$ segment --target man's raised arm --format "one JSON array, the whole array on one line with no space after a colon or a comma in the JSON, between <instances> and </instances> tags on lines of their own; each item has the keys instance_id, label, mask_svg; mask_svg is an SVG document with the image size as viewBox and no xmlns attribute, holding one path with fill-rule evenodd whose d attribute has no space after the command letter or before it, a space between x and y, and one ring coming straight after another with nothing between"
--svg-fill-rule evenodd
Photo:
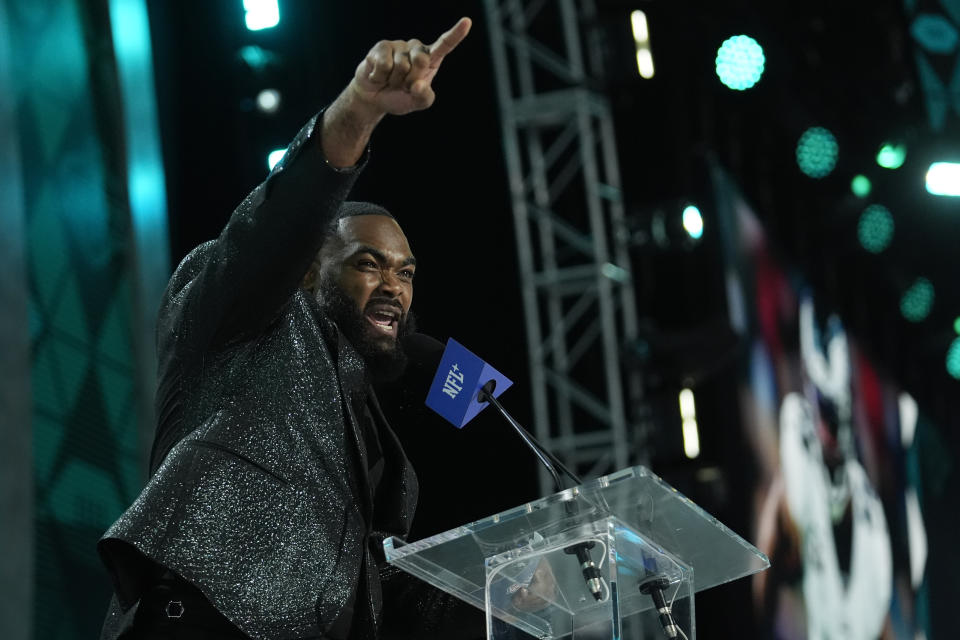
<instances>
[{"instance_id":1,"label":"man's raised arm","mask_svg":"<svg viewBox=\"0 0 960 640\"><path fill-rule=\"evenodd\" d=\"M418 40L378 42L358 66L348 86L323 113L321 122L304 128L270 176L234 212L220 236L184 261L170 282L161 311L160 348L165 349L167 339L187 343L198 352L213 343L221 343L258 330L269 321L300 284L321 245L326 227L351 189L358 171L330 171L358 165L375 127L386 114L400 115L428 108L435 99L432 82L445 56L465 38L471 27L470 18L461 18L453 27L428 46Z\"/></svg>"}]
</instances>

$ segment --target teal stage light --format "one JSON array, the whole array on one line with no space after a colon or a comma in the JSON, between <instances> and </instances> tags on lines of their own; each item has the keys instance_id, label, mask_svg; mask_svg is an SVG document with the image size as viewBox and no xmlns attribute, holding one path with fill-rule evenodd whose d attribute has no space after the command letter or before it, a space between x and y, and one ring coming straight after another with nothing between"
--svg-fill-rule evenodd
<instances>
[{"instance_id":1,"label":"teal stage light","mask_svg":"<svg viewBox=\"0 0 960 640\"><path fill-rule=\"evenodd\" d=\"M901 314L909 321L915 323L920 322L928 317L933 305L935 294L934 288L932 284L928 279L920 277L906 290L901 298L900 305Z\"/></svg>"},{"instance_id":2,"label":"teal stage light","mask_svg":"<svg viewBox=\"0 0 960 640\"><path fill-rule=\"evenodd\" d=\"M892 215L886 207L878 204L874 204L867 207L862 213L858 222L857 232L860 243L867 251L877 254L886 249L891 243L894 232L894 220Z\"/></svg>"},{"instance_id":3,"label":"teal stage light","mask_svg":"<svg viewBox=\"0 0 960 640\"><path fill-rule=\"evenodd\" d=\"M927 191L933 195L952 196L960 196L960 163L954 162L935 162L930 165L925 177L926 187Z\"/></svg>"},{"instance_id":4,"label":"teal stage light","mask_svg":"<svg viewBox=\"0 0 960 640\"><path fill-rule=\"evenodd\" d=\"M280 160L283 156L286 150L285 148L281 149L276 149L272 151L268 154L268 167L271 171L274 167Z\"/></svg>"},{"instance_id":5,"label":"teal stage light","mask_svg":"<svg viewBox=\"0 0 960 640\"><path fill-rule=\"evenodd\" d=\"M256 45L247 45L240 48L237 52L238 58L252 70L259 73L263 71L270 65L277 63L277 57L274 53Z\"/></svg>"},{"instance_id":6,"label":"teal stage light","mask_svg":"<svg viewBox=\"0 0 960 640\"><path fill-rule=\"evenodd\" d=\"M801 171L810 177L819 179L829 175L835 167L838 159L839 151L839 146L835 137L830 131L822 127L811 127L802 134L798 142L796 150L796 160Z\"/></svg>"},{"instance_id":7,"label":"teal stage light","mask_svg":"<svg viewBox=\"0 0 960 640\"><path fill-rule=\"evenodd\" d=\"M244 0L243 5L245 12L245 24L249 30L254 31L275 27L279 22L280 18L278 0Z\"/></svg>"},{"instance_id":8,"label":"teal stage light","mask_svg":"<svg viewBox=\"0 0 960 640\"><path fill-rule=\"evenodd\" d=\"M765 59L762 47L751 37L744 35L736 35L724 41L718 50L716 58L716 73L722 83L731 89L738 90L745 90L754 86L760 79L764 71Z\"/></svg>"},{"instance_id":9,"label":"teal stage light","mask_svg":"<svg viewBox=\"0 0 960 640\"><path fill-rule=\"evenodd\" d=\"M703 234L703 218L698 208L693 205L689 205L682 211L682 223L683 227L690 237L695 240L699 240Z\"/></svg>"},{"instance_id":10,"label":"teal stage light","mask_svg":"<svg viewBox=\"0 0 960 640\"><path fill-rule=\"evenodd\" d=\"M960 380L960 338L955 338L948 349L946 357L946 368L949 375L954 378Z\"/></svg>"},{"instance_id":11,"label":"teal stage light","mask_svg":"<svg viewBox=\"0 0 960 640\"><path fill-rule=\"evenodd\" d=\"M884 168L893 170L901 167L905 161L907 150L904 144L886 142L882 145L878 151L876 157L876 161L878 165Z\"/></svg>"},{"instance_id":12,"label":"teal stage light","mask_svg":"<svg viewBox=\"0 0 960 640\"><path fill-rule=\"evenodd\" d=\"M870 194L872 190L872 184L868 177L858 173L851 181L851 190L857 197L864 198Z\"/></svg>"}]
</instances>

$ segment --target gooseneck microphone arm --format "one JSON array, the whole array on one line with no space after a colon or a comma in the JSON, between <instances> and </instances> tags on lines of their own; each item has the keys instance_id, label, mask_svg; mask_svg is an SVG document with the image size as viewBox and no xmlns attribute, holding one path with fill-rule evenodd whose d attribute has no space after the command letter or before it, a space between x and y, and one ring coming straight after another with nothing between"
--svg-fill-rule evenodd
<instances>
[{"instance_id":1,"label":"gooseneck microphone arm","mask_svg":"<svg viewBox=\"0 0 960 640\"><path fill-rule=\"evenodd\" d=\"M493 395L496 384L495 380L490 380L482 386L477 395L477 401L482 402L488 402L496 408L520 436L552 476L558 493L564 489L557 470L557 466L577 484L582 484L580 478L569 469L542 445L513 418ZM596 600L602 600L602 575L590 556L589 550L595 545L592 541L573 545L565 549L565 553L575 555L580 565L581 571L589 590ZM567 502L566 507L571 513L574 508L573 503Z\"/></svg>"},{"instance_id":2,"label":"gooseneck microphone arm","mask_svg":"<svg viewBox=\"0 0 960 640\"><path fill-rule=\"evenodd\" d=\"M552 476L557 492L565 490L557 471L558 466L579 485L582 481L549 452L509 414L499 401L493 394L496 384L495 380L490 380L482 386L478 393L477 398L479 402L488 402L497 409L529 447Z\"/></svg>"}]
</instances>

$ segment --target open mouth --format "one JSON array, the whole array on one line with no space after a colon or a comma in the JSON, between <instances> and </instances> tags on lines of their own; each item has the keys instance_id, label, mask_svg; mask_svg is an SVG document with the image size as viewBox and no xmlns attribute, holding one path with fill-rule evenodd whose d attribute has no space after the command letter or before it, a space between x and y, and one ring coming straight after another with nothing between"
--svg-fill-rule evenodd
<instances>
[{"instance_id":1,"label":"open mouth","mask_svg":"<svg viewBox=\"0 0 960 640\"><path fill-rule=\"evenodd\" d=\"M374 308L367 310L364 316L377 332L395 337L397 336L400 315L399 311L392 307L379 306Z\"/></svg>"}]
</instances>

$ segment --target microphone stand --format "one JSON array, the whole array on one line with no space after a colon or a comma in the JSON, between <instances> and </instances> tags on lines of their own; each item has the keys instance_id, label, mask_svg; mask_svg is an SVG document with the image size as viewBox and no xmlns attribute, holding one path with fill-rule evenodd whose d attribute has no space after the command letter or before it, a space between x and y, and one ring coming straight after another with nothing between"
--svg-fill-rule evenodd
<instances>
[{"instance_id":1,"label":"microphone stand","mask_svg":"<svg viewBox=\"0 0 960 640\"><path fill-rule=\"evenodd\" d=\"M551 474L558 491L563 491L563 487L557 471L557 466L577 484L582 484L581 479L569 469L542 445L508 413L499 400L492 395L496 385L495 380L491 380L482 386L478 393L478 402L488 402L497 409L500 413L515 430Z\"/></svg>"},{"instance_id":2,"label":"microphone stand","mask_svg":"<svg viewBox=\"0 0 960 640\"><path fill-rule=\"evenodd\" d=\"M550 473L553 478L558 493L564 489L557 470L557 466L577 484L582 484L581 479L568 468L542 445L513 418L493 395L496 384L496 380L490 380L480 388L477 396L478 402L487 402L494 406L520 436ZM602 590L601 586L602 576L592 559L589 550L595 546L594 541L573 545L564 549L565 553L576 556L581 568L582 574L589 590L597 602L602 599ZM576 503L566 502L565 507L570 515L575 515Z\"/></svg>"}]
</instances>

